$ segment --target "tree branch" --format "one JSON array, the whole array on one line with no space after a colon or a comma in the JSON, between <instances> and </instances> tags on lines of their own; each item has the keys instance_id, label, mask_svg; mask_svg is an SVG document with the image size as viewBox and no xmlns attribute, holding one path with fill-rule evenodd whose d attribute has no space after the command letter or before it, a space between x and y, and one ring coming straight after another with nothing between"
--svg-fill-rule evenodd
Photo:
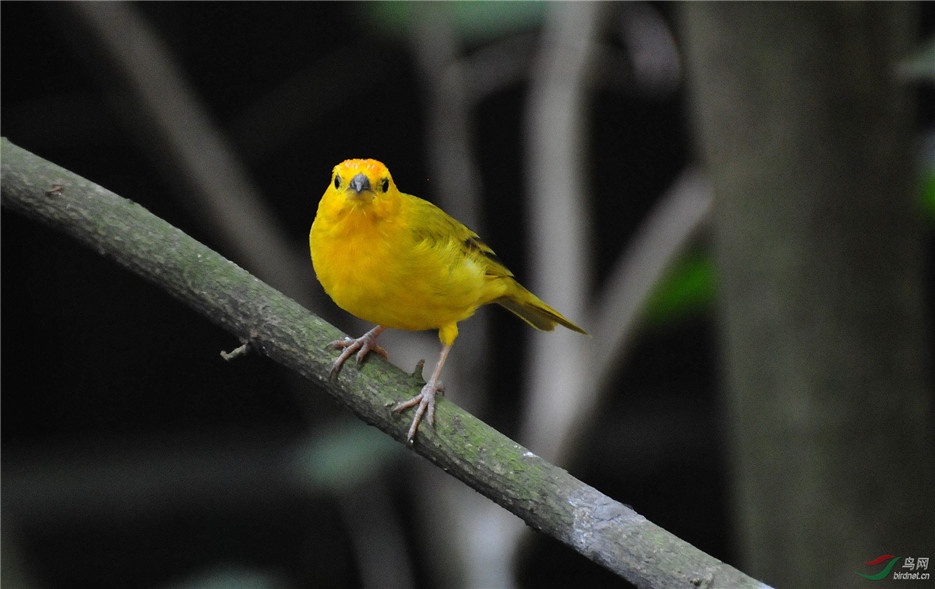
<instances>
[{"instance_id":1,"label":"tree branch","mask_svg":"<svg viewBox=\"0 0 935 589\"><path fill-rule=\"evenodd\" d=\"M243 340L250 342L253 349L301 375L355 412L361 418L403 443L411 416L391 414L387 406L411 395L417 385L410 376L376 357L357 369L348 366L334 382L327 378L334 355L325 351L326 343L343 335L336 329L236 265L135 204L2 139L2 205L66 233L97 252L155 284ZM493 430L452 403L440 402L435 427L420 430L414 451L523 519L528 525L555 538L640 587L700 586L763 587L759 582L695 548Z\"/></svg>"}]
</instances>

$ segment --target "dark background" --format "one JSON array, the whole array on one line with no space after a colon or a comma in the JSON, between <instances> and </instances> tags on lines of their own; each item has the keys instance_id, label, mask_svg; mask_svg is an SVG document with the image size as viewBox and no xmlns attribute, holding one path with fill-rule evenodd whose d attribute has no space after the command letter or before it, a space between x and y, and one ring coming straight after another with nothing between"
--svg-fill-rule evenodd
<instances>
[{"instance_id":1,"label":"dark background","mask_svg":"<svg viewBox=\"0 0 935 589\"><path fill-rule=\"evenodd\" d=\"M3 573L24 572L38 587L157 587L212 578L292 586L356 586L363 582L355 560L355 539L341 511L354 508L348 479L372 481L398 505L406 559L424 558L410 514L409 476L425 461L394 446L322 394L257 355L226 364L217 352L237 346L235 339L163 293L61 235L6 211L2 211ZM229 138L296 250L305 252L309 225L333 165L348 157L375 157L387 163L401 189L431 199L440 189L426 166L425 95L404 24L363 3L143 3L133 5L163 39L216 123ZM727 563L734 557L726 502L715 337L707 305L644 324L627 358L620 362L609 399L584 440L571 473ZM221 253L233 257L219 238L116 115L102 85L92 44L70 29L77 26L59 3L2 3L2 134L15 143L143 205ZM588 121L589 217L594 224L594 292L647 212L693 157L683 91L645 93L625 70L595 88ZM473 112L474 149L484 184L484 237L521 279L524 273L522 112L528 84L523 80L485 98ZM523 586L612 585L620 581L552 539L539 536L524 548L519 577ZM322 80L309 96L304 127L274 136L245 135L244 113L299 72ZM289 467L297 448L316 452L332 446L367 449L348 459L348 470L331 489L296 484ZM496 312L491 344L498 355L522 345L527 327ZM517 400L497 397L483 416L508 435L515 434ZM350 332L353 326L322 297L309 262L305 278L321 305L314 309ZM620 30L608 25L600 41L627 59ZM930 93L920 95L919 131L932 127ZM489 39L465 37L463 53L480 49ZM536 19L505 34L539 34ZM651 5L672 26L674 4ZM416 563L416 583L432 587L431 575ZM624 192L597 190L611 173ZM933 10L922 10L922 31L932 31Z\"/></svg>"}]
</instances>

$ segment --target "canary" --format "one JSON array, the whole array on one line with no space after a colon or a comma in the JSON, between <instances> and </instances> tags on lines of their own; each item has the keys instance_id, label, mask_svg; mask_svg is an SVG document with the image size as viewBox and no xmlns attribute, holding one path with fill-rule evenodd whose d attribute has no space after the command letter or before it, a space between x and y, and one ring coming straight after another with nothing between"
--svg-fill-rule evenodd
<instances>
[{"instance_id":1,"label":"canary","mask_svg":"<svg viewBox=\"0 0 935 589\"><path fill-rule=\"evenodd\" d=\"M331 368L333 378L348 358L355 353L359 364L371 351L385 357L388 353L376 343L378 335L388 328L418 331L437 328L442 349L431 376L419 394L392 407L393 413L417 407L406 439L412 444L423 416L434 426L435 396L444 389L439 376L458 333L458 322L471 317L480 306L496 302L537 329L551 331L557 323L582 334L587 333L522 286L477 234L428 201L399 191L385 164L372 159L349 159L334 167L329 184L320 201L309 235L311 258L316 276L327 294L340 308L376 326L359 338L334 341L329 346L342 351Z\"/></svg>"}]
</instances>

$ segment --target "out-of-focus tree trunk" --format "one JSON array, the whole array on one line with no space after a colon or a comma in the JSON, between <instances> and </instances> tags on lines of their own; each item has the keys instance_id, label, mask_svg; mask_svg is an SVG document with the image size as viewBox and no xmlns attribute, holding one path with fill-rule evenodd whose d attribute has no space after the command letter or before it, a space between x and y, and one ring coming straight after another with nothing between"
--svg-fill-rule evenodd
<instances>
[{"instance_id":1,"label":"out-of-focus tree trunk","mask_svg":"<svg viewBox=\"0 0 935 589\"><path fill-rule=\"evenodd\" d=\"M908 3L689 3L682 13L698 135L715 190L715 235L720 277L720 314L727 406L730 415L735 521L743 567L753 575L777 586L848 586L860 580L855 571L875 571L862 563L885 553L901 556L930 556L935 544L931 378L923 278L925 237L913 196L915 185L911 151L912 103L894 75L896 60L906 56L915 37L914 6Z\"/></svg>"}]
</instances>

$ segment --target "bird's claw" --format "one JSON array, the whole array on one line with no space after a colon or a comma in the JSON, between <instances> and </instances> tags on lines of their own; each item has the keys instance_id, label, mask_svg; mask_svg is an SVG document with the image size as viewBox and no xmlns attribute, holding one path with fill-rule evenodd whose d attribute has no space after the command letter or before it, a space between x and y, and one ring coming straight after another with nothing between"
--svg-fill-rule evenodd
<instances>
[{"instance_id":1,"label":"bird's claw","mask_svg":"<svg viewBox=\"0 0 935 589\"><path fill-rule=\"evenodd\" d=\"M440 382L429 381L422 389L420 393L408 400L399 403L394 406L391 411L397 413L413 407L417 407L411 424L407 434L407 444L412 445L420 424L423 417L428 421L429 425L434 426L435 403L435 395L444 393L444 385Z\"/></svg>"},{"instance_id":2,"label":"bird's claw","mask_svg":"<svg viewBox=\"0 0 935 589\"><path fill-rule=\"evenodd\" d=\"M336 340L329 343L328 347L336 349L343 350L333 364L330 373L330 377L333 378L338 374L345 361L356 352L356 361L358 365L361 364L368 354L373 352L385 358L389 357L387 352L380 346L376 342L376 336L372 330L359 338L355 338L346 337L340 340Z\"/></svg>"}]
</instances>

